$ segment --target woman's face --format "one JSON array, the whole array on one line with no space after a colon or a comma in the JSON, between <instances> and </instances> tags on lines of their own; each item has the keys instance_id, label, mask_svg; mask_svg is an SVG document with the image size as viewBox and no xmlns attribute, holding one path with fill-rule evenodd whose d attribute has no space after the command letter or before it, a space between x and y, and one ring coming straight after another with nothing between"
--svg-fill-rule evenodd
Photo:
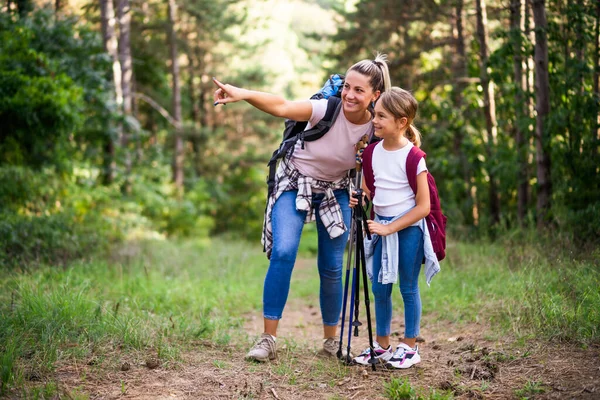
<instances>
[{"instance_id":1,"label":"woman's face","mask_svg":"<svg viewBox=\"0 0 600 400\"><path fill-rule=\"evenodd\" d=\"M376 100L377 96L370 84L369 77L355 71L350 71L346 76L344 85L341 96L343 102L344 112L349 113L365 112L372 101Z\"/></svg>"}]
</instances>

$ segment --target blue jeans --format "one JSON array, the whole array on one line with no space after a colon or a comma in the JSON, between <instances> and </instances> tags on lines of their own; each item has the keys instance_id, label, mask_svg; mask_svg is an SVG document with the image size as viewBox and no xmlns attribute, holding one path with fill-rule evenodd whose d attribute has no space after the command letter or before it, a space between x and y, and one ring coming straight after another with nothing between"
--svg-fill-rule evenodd
<instances>
[{"instance_id":1,"label":"blue jeans","mask_svg":"<svg viewBox=\"0 0 600 400\"><path fill-rule=\"evenodd\" d=\"M273 245L269 268L265 278L263 296L263 314L265 319L280 320L288 297L292 271L295 263L304 222L307 212L296 210L296 202L297 190L283 192L273 206L272 215ZM320 303L323 325L336 326L340 317L342 301L342 274L344 250L348 239L348 231L336 238L331 239L318 214L318 208L325 195L321 193L313 194L312 207L316 210L316 220L318 236L318 267L320 279ZM345 225L349 229L351 217L351 210L349 206L349 196L347 190L335 190L334 194L341 208Z\"/></svg>"},{"instance_id":2,"label":"blue jeans","mask_svg":"<svg viewBox=\"0 0 600 400\"><path fill-rule=\"evenodd\" d=\"M398 273L400 290L404 304L405 330L405 338L416 338L419 333L421 313L421 301L418 283L418 279L424 254L423 239L423 232L420 227L412 226L397 232L399 243L399 269ZM391 297L393 284L382 284L376 281L381 269L382 249L382 243L379 239L375 245L373 256L373 275L372 290L375 298L376 332L377 336L390 336L392 312L392 301ZM393 218L379 217L388 221Z\"/></svg>"}]
</instances>

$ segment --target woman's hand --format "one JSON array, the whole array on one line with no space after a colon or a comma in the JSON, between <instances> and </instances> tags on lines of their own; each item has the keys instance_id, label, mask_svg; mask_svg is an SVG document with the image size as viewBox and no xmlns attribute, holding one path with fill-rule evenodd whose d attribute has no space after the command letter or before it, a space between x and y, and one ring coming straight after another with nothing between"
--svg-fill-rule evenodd
<instances>
[{"instance_id":1,"label":"woman's hand","mask_svg":"<svg viewBox=\"0 0 600 400\"><path fill-rule=\"evenodd\" d=\"M367 220L368 225L370 233L372 234L376 234L380 236L387 236L393 233L394 233L389 224L387 225L383 225L385 224L378 223L372 220Z\"/></svg>"},{"instance_id":2,"label":"woman's hand","mask_svg":"<svg viewBox=\"0 0 600 400\"><path fill-rule=\"evenodd\" d=\"M350 196L349 203L350 207L353 208L358 204L357 191L352 191L352 195ZM367 199L367 195L363 190L362 195L362 206L364 207L367 203L366 204Z\"/></svg>"},{"instance_id":3,"label":"woman's hand","mask_svg":"<svg viewBox=\"0 0 600 400\"><path fill-rule=\"evenodd\" d=\"M350 208L354 208L358 203L358 201L357 197L355 197L357 192L356 191L352 191L352 193L349 199L349 204Z\"/></svg>"},{"instance_id":4,"label":"woman's hand","mask_svg":"<svg viewBox=\"0 0 600 400\"><path fill-rule=\"evenodd\" d=\"M244 96L245 90L234 86L229 84L224 84L219 81L213 77L213 82L219 87L214 93L214 105L231 103L239 101L244 100Z\"/></svg>"}]
</instances>

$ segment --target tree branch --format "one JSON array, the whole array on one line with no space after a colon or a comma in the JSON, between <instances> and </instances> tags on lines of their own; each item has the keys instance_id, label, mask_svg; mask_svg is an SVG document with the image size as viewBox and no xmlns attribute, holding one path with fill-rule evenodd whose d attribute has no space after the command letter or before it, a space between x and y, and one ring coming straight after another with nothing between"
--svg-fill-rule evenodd
<instances>
[{"instance_id":1,"label":"tree branch","mask_svg":"<svg viewBox=\"0 0 600 400\"><path fill-rule=\"evenodd\" d=\"M136 99L140 99L144 101L157 111L172 125L179 130L181 128L181 124L172 117L168 111L154 100L148 96L142 93L134 92L133 95Z\"/></svg>"}]
</instances>

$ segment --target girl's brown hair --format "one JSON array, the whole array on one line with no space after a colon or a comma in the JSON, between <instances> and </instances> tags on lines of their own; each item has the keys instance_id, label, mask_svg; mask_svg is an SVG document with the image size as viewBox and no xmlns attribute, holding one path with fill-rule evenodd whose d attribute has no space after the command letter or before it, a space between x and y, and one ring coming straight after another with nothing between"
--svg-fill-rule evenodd
<instances>
[{"instance_id":1,"label":"girl's brown hair","mask_svg":"<svg viewBox=\"0 0 600 400\"><path fill-rule=\"evenodd\" d=\"M381 101L384 109L393 115L395 119L407 118L407 128L405 132L405 135L415 146L420 147L421 143L421 132L412 124L418 110L418 102L410 92L399 87L394 87L382 93L378 101Z\"/></svg>"}]
</instances>

